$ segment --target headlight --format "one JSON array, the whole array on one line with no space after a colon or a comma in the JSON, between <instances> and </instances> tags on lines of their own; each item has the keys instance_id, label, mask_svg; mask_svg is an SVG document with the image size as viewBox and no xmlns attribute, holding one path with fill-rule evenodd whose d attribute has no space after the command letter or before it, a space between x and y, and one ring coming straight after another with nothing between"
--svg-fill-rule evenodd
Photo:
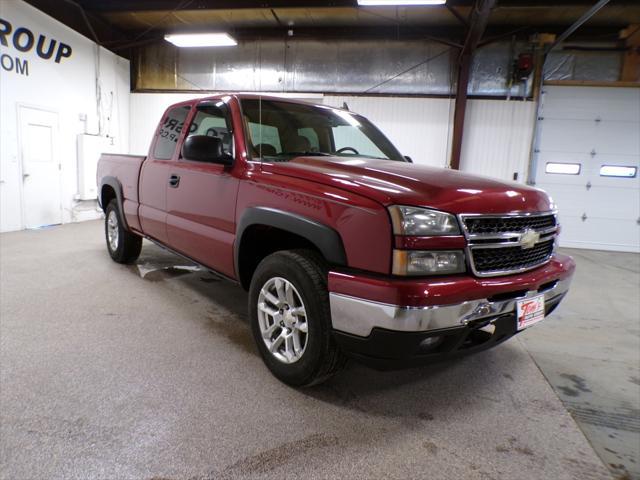
<instances>
[{"instance_id":1,"label":"headlight","mask_svg":"<svg viewBox=\"0 0 640 480\"><path fill-rule=\"evenodd\" d=\"M424 208L405 206L390 206L389 211L392 220L394 235L427 236L459 235L460 231L456 217L450 214Z\"/></svg>"},{"instance_id":2,"label":"headlight","mask_svg":"<svg viewBox=\"0 0 640 480\"><path fill-rule=\"evenodd\" d=\"M461 251L423 251L401 250L393 250L393 267L392 271L394 275L400 275L404 276L419 275L448 274L462 273L466 270L464 253Z\"/></svg>"}]
</instances>

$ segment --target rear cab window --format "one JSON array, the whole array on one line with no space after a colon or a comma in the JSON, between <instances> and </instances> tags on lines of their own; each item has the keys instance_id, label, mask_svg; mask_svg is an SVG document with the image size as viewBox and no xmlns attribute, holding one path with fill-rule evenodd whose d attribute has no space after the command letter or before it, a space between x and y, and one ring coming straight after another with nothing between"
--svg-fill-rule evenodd
<instances>
[{"instance_id":1,"label":"rear cab window","mask_svg":"<svg viewBox=\"0 0 640 480\"><path fill-rule=\"evenodd\" d=\"M162 160L170 160L173 156L176 150L177 142L184 125L184 123L191 108L189 105L186 105L173 108L169 110L163 119L157 134L157 139L154 148L153 157Z\"/></svg>"}]
</instances>

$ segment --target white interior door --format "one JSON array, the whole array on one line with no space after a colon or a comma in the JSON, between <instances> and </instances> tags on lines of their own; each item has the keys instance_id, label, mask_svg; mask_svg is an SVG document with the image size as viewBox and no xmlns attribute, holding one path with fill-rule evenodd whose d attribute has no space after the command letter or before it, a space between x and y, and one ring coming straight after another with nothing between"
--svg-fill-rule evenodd
<instances>
[{"instance_id":1,"label":"white interior door","mask_svg":"<svg viewBox=\"0 0 640 480\"><path fill-rule=\"evenodd\" d=\"M584 87L544 86L540 141L537 154L536 185L549 193L557 203L562 231L559 244L567 247L640 252L640 88Z\"/></svg>"},{"instance_id":2,"label":"white interior door","mask_svg":"<svg viewBox=\"0 0 640 480\"><path fill-rule=\"evenodd\" d=\"M35 228L47 225L58 224L62 223L60 165L56 147L58 131L58 117L57 113L24 106L19 106L19 133L22 164L23 220L25 228Z\"/></svg>"}]
</instances>

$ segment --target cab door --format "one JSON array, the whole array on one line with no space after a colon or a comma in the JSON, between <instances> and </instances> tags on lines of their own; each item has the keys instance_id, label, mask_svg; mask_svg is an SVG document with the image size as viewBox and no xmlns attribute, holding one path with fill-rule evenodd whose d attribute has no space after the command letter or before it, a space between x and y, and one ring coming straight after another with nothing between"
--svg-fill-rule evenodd
<instances>
[{"instance_id":1,"label":"cab door","mask_svg":"<svg viewBox=\"0 0 640 480\"><path fill-rule=\"evenodd\" d=\"M139 214L142 230L146 235L159 241L164 244L168 243L166 223L167 215L167 188L169 173L169 168L176 153L178 142L188 115L191 109L191 104L175 106L169 109L162 118L148 156L142 166L139 181Z\"/></svg>"},{"instance_id":2,"label":"cab door","mask_svg":"<svg viewBox=\"0 0 640 480\"><path fill-rule=\"evenodd\" d=\"M179 153L177 159L169 165L167 189L167 231L170 247L204 265L231 277L234 277L233 246L235 234L235 206L240 181L234 174L234 166L183 159ZM206 135L220 138L225 152L233 155L233 135L231 119L227 106L221 101L205 101L196 106L191 116L189 128L185 139L192 135Z\"/></svg>"}]
</instances>

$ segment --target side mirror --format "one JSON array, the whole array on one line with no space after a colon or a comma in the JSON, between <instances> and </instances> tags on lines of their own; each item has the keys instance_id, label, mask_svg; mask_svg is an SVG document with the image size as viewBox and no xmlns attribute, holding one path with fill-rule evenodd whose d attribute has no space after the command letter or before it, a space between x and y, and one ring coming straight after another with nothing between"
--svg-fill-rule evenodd
<instances>
[{"instance_id":1,"label":"side mirror","mask_svg":"<svg viewBox=\"0 0 640 480\"><path fill-rule=\"evenodd\" d=\"M220 138L203 135L194 135L186 138L182 147L182 157L188 160L229 165L233 164L233 157L227 153L224 152L222 142Z\"/></svg>"},{"instance_id":2,"label":"side mirror","mask_svg":"<svg viewBox=\"0 0 640 480\"><path fill-rule=\"evenodd\" d=\"M406 156L405 154L404 159L409 163L413 163L413 161L411 157L410 156Z\"/></svg>"}]
</instances>

